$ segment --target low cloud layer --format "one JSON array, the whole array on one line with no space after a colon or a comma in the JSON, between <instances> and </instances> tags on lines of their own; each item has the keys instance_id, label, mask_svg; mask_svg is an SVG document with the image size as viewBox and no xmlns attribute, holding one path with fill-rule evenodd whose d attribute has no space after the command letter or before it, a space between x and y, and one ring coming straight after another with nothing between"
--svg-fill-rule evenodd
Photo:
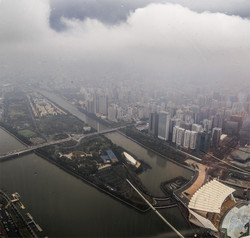
<instances>
[{"instance_id":1,"label":"low cloud layer","mask_svg":"<svg viewBox=\"0 0 250 238\"><path fill-rule=\"evenodd\" d=\"M236 16L232 16L220 13L196 12L182 6L173 4L153 4L137 9L128 16L126 20L114 25L106 24L95 19L86 18L82 20L63 17L59 20L66 26L64 31L55 31L50 26L51 6L49 1L43 0L1 0L0 5L0 68L1 72L0 79L23 80L63 80L69 82L73 80L82 81L133 80L150 82L158 80L167 84L177 84L184 82L197 85L238 82L247 84L249 77L250 43L250 20Z\"/></svg>"},{"instance_id":2,"label":"low cloud layer","mask_svg":"<svg viewBox=\"0 0 250 238\"><path fill-rule=\"evenodd\" d=\"M110 0L95 0L97 1L89 0L50 0L52 12L51 10L50 23L53 28L60 31L65 29L65 25L60 21L61 17L72 18L83 20L87 18L95 19L109 25L117 24L121 22L126 20L130 12L134 12L138 8L143 8L148 5L154 3L161 3L163 4L168 3L179 4L190 9L191 10L200 13L208 11L208 12L217 13L217 12L222 13L229 15L234 15L239 16L243 18L250 18L250 0L181 0Z\"/></svg>"}]
</instances>

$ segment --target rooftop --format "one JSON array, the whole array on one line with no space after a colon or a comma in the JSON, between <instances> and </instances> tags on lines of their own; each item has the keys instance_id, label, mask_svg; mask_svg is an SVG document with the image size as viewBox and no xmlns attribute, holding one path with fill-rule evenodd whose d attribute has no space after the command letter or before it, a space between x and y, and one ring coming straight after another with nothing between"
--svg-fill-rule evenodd
<instances>
[{"instance_id":1,"label":"rooftop","mask_svg":"<svg viewBox=\"0 0 250 238\"><path fill-rule=\"evenodd\" d=\"M235 191L234 189L227 186L221 183L216 180L212 180L204 185L199 189L195 193L192 197L188 206L189 208L208 212L220 213L222 204L227 197Z\"/></svg>"},{"instance_id":2,"label":"rooftop","mask_svg":"<svg viewBox=\"0 0 250 238\"><path fill-rule=\"evenodd\" d=\"M240 147L239 150L235 150L232 154L233 158L237 160L244 161L250 160L250 147Z\"/></svg>"}]
</instances>

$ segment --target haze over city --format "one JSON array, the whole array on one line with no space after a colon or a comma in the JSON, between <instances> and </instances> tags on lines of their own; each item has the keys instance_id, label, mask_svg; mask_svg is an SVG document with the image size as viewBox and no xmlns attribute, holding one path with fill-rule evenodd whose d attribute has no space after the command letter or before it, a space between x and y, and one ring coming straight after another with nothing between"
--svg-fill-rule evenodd
<instances>
[{"instance_id":1,"label":"haze over city","mask_svg":"<svg viewBox=\"0 0 250 238\"><path fill-rule=\"evenodd\" d=\"M207 1L203 2L197 1L139 1L135 3L131 1L36 1L23 0L21 1L1 1L1 29L1 54L0 59L2 80L29 80L33 81L48 80L62 80L68 83L78 81L83 82L135 80L141 82L159 81L164 83L164 87L174 83L186 84L190 83L201 86L215 84L222 86L247 86L249 77L249 1ZM242 85L235 84L240 81Z\"/></svg>"},{"instance_id":2,"label":"haze over city","mask_svg":"<svg viewBox=\"0 0 250 238\"><path fill-rule=\"evenodd\" d=\"M0 0L0 237L202 237L245 238L250 236L250 63L250 1L245 0L28 0Z\"/></svg>"}]
</instances>

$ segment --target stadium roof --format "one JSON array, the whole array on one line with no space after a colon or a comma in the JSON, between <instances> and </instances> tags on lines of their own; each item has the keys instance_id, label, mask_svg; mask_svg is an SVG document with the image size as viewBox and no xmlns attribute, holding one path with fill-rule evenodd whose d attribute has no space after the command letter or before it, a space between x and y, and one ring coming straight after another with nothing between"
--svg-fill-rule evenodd
<instances>
[{"instance_id":1,"label":"stadium roof","mask_svg":"<svg viewBox=\"0 0 250 238\"><path fill-rule=\"evenodd\" d=\"M235 190L221 183L216 180L212 180L204 185L199 189L198 189L192 197L190 201L188 206L189 208L203 211L216 213L220 213L221 207L223 203L227 196L228 196L235 191Z\"/></svg>"}]
</instances>

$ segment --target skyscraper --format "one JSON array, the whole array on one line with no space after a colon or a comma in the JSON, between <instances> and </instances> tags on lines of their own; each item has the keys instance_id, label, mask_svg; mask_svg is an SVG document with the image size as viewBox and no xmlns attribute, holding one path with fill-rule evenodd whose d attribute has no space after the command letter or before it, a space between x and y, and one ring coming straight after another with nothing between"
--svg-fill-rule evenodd
<instances>
[{"instance_id":1,"label":"skyscraper","mask_svg":"<svg viewBox=\"0 0 250 238\"><path fill-rule=\"evenodd\" d=\"M198 132L194 131L191 131L190 138L190 149L194 149L192 150L196 149L197 140Z\"/></svg>"},{"instance_id":2,"label":"skyscraper","mask_svg":"<svg viewBox=\"0 0 250 238\"><path fill-rule=\"evenodd\" d=\"M159 117L158 130L158 138L164 140L168 140L169 138L169 133L170 121L170 117L168 113L163 111L159 113Z\"/></svg>"},{"instance_id":3,"label":"skyscraper","mask_svg":"<svg viewBox=\"0 0 250 238\"><path fill-rule=\"evenodd\" d=\"M108 120L115 122L117 122L117 117L116 119L117 113L117 111L115 105L110 105L108 108Z\"/></svg>"},{"instance_id":4,"label":"skyscraper","mask_svg":"<svg viewBox=\"0 0 250 238\"><path fill-rule=\"evenodd\" d=\"M174 127L176 126L180 126L181 122L181 120L176 118L171 118L173 119L170 119L169 136L171 141L172 138L172 142L176 143L175 142L174 140L173 142Z\"/></svg>"},{"instance_id":5,"label":"skyscraper","mask_svg":"<svg viewBox=\"0 0 250 238\"><path fill-rule=\"evenodd\" d=\"M183 146L184 138L185 129L178 127L177 129L176 140L176 144L180 146Z\"/></svg>"},{"instance_id":6,"label":"skyscraper","mask_svg":"<svg viewBox=\"0 0 250 238\"><path fill-rule=\"evenodd\" d=\"M214 129L213 127L212 136L212 141L211 146L215 148L217 148L219 146L221 134L222 134L222 129L220 128L215 127Z\"/></svg>"},{"instance_id":7,"label":"skyscraper","mask_svg":"<svg viewBox=\"0 0 250 238\"><path fill-rule=\"evenodd\" d=\"M190 130L186 130L184 134L184 140L183 147L187 149L190 147L190 143L191 131Z\"/></svg>"},{"instance_id":8,"label":"skyscraper","mask_svg":"<svg viewBox=\"0 0 250 238\"><path fill-rule=\"evenodd\" d=\"M99 95L98 98L99 106L98 104L99 108L98 108L99 110L97 111L101 114L106 115L108 114L108 97L105 95Z\"/></svg>"},{"instance_id":9,"label":"skyscraper","mask_svg":"<svg viewBox=\"0 0 250 238\"><path fill-rule=\"evenodd\" d=\"M178 126L174 126L172 136L172 142L175 143L176 143L177 131L177 130L179 127Z\"/></svg>"},{"instance_id":10,"label":"skyscraper","mask_svg":"<svg viewBox=\"0 0 250 238\"><path fill-rule=\"evenodd\" d=\"M212 127L212 120L204 119L203 122L204 131L208 132L211 131Z\"/></svg>"},{"instance_id":11,"label":"skyscraper","mask_svg":"<svg viewBox=\"0 0 250 238\"><path fill-rule=\"evenodd\" d=\"M194 131L198 132L202 131L202 125L196 124L192 124L192 131Z\"/></svg>"},{"instance_id":12,"label":"skyscraper","mask_svg":"<svg viewBox=\"0 0 250 238\"><path fill-rule=\"evenodd\" d=\"M150 116L149 129L149 133L156 137L157 137L158 133L158 129L159 117L158 113L154 112L155 113L151 113Z\"/></svg>"}]
</instances>

